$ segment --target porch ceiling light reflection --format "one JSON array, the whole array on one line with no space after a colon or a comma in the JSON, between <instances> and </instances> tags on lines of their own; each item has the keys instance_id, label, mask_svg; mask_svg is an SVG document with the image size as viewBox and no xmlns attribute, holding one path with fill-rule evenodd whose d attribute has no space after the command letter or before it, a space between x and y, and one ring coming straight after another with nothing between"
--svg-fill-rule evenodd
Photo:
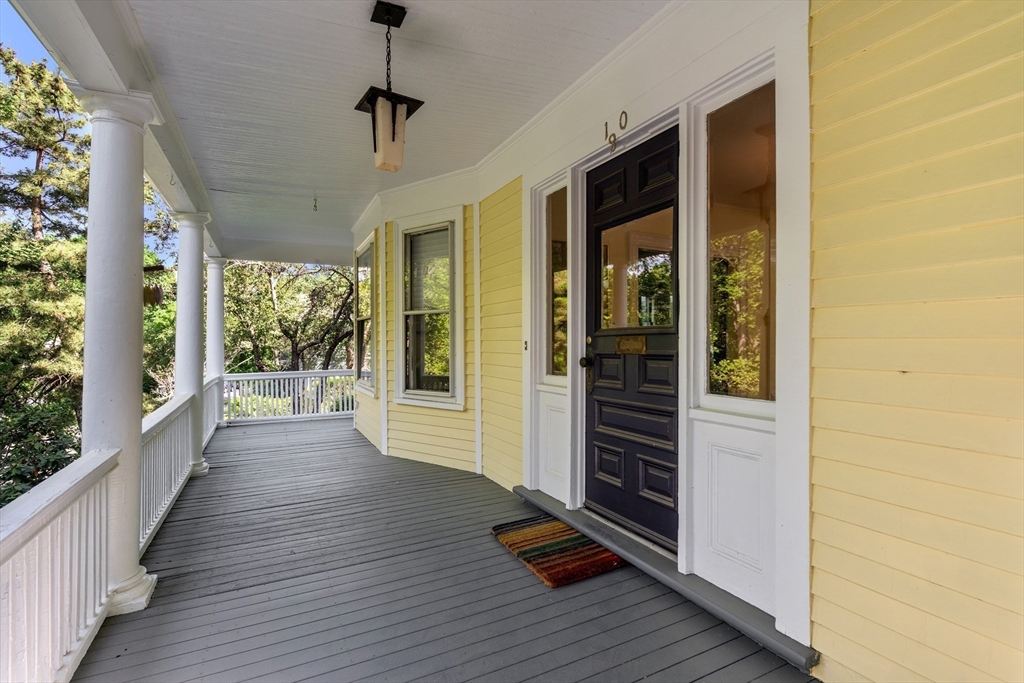
<instances>
[{"instance_id":1,"label":"porch ceiling light reflection","mask_svg":"<svg viewBox=\"0 0 1024 683\"><path fill-rule=\"evenodd\" d=\"M375 168L396 173L402 166L405 135L405 122L423 105L423 101L393 92L391 81L391 27L400 28L407 10L402 6L378 0L374 8L371 18L372 22L386 25L387 55L386 59L387 79L386 89L371 86L356 105L355 110L370 113L373 137Z\"/></svg>"}]
</instances>

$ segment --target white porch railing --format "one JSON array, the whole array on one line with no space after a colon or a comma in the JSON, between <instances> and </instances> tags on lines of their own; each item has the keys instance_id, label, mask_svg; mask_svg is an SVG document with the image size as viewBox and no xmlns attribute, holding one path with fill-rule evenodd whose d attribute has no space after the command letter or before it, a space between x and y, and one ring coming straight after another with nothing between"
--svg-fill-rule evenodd
<instances>
[{"instance_id":1,"label":"white porch railing","mask_svg":"<svg viewBox=\"0 0 1024 683\"><path fill-rule=\"evenodd\" d=\"M216 430L220 417L221 412L220 408L223 401L222 378L218 376L205 379L203 394L203 438L202 442L204 449Z\"/></svg>"},{"instance_id":2,"label":"white porch railing","mask_svg":"<svg viewBox=\"0 0 1024 683\"><path fill-rule=\"evenodd\" d=\"M140 542L140 556L149 544L189 477L191 468L190 446L191 442L191 423L189 407L194 399L192 395L176 396L142 420Z\"/></svg>"},{"instance_id":3,"label":"white porch railing","mask_svg":"<svg viewBox=\"0 0 1024 683\"><path fill-rule=\"evenodd\" d=\"M0 681L67 681L74 671L107 613L110 593L107 572L107 476L117 463L119 450L103 450L88 453L5 507L0 522L0 637L4 638L0 653Z\"/></svg>"},{"instance_id":4,"label":"white porch railing","mask_svg":"<svg viewBox=\"0 0 1024 683\"><path fill-rule=\"evenodd\" d=\"M352 413L354 409L355 392L353 370L340 370L262 373L242 374L228 374L224 376L225 419L229 421L264 419L300 419L321 416L338 416Z\"/></svg>"}]
</instances>

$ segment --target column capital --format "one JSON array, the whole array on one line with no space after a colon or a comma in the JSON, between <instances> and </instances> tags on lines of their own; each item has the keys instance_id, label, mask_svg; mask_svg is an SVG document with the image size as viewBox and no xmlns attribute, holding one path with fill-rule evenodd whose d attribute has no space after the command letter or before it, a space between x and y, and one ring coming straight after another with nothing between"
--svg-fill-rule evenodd
<instances>
[{"instance_id":1,"label":"column capital","mask_svg":"<svg viewBox=\"0 0 1024 683\"><path fill-rule=\"evenodd\" d=\"M171 213L170 216L178 225L179 229L184 227L202 230L211 220L210 214L205 212L197 212L189 213L184 212L180 213Z\"/></svg>"},{"instance_id":2,"label":"column capital","mask_svg":"<svg viewBox=\"0 0 1024 683\"><path fill-rule=\"evenodd\" d=\"M162 125L164 120L152 94L141 91L130 90L127 94L106 92L85 88L76 81L70 79L65 82L82 103L84 110L89 113L93 120L104 119L114 119L131 123L141 128L147 125Z\"/></svg>"},{"instance_id":3,"label":"column capital","mask_svg":"<svg viewBox=\"0 0 1024 683\"><path fill-rule=\"evenodd\" d=\"M204 261L209 268L223 268L229 259L222 257L216 257L204 256Z\"/></svg>"}]
</instances>

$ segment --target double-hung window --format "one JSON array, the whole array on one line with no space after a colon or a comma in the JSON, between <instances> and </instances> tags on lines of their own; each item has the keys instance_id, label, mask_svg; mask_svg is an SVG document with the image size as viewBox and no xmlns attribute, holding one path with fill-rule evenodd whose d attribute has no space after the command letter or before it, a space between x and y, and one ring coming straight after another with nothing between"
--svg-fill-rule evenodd
<instances>
[{"instance_id":1,"label":"double-hung window","mask_svg":"<svg viewBox=\"0 0 1024 683\"><path fill-rule=\"evenodd\" d=\"M400 385L398 399L413 402L424 401L444 407L460 408L462 392L461 316L461 215L450 212L438 212L428 216L399 221L396 234L398 275L396 283L400 296L398 303L400 336L398 340Z\"/></svg>"},{"instance_id":2,"label":"double-hung window","mask_svg":"<svg viewBox=\"0 0 1024 683\"><path fill-rule=\"evenodd\" d=\"M354 308L355 312L356 360L355 368L357 384L373 390L375 384L374 363L375 359L374 346L374 328L373 317L375 289L374 277L375 269L375 243L372 237L357 252L355 274L356 283Z\"/></svg>"}]
</instances>

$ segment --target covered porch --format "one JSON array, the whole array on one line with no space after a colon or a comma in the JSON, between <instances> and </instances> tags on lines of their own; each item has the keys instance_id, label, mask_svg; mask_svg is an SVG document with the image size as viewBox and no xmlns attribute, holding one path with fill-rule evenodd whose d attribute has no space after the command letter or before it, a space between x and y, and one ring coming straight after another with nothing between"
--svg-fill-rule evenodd
<instances>
[{"instance_id":1,"label":"covered porch","mask_svg":"<svg viewBox=\"0 0 1024 683\"><path fill-rule=\"evenodd\" d=\"M159 580L148 609L106 619L74 677L80 681L426 680L724 680L807 681L811 678L632 566L552 592L489 535L492 525L537 514L536 509L483 476L405 459L385 457L343 418L321 420L245 423L217 430L204 451L210 474L187 484L141 561Z\"/></svg>"}]
</instances>

